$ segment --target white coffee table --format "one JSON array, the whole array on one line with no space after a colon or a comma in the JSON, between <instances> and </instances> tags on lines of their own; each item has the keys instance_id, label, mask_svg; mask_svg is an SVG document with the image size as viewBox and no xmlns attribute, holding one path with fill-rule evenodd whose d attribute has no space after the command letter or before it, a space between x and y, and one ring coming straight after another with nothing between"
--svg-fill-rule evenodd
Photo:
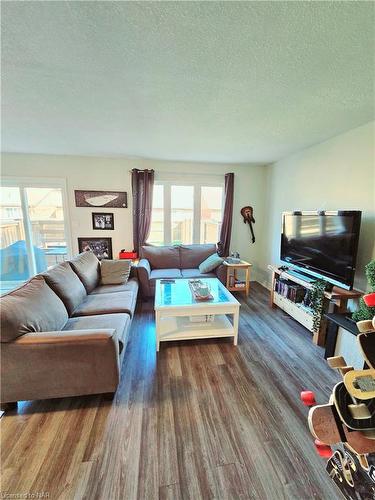
<instances>
[{"instance_id":1,"label":"white coffee table","mask_svg":"<svg viewBox=\"0 0 375 500\"><path fill-rule=\"evenodd\" d=\"M156 339L157 352L159 350L160 342L208 338L233 337L234 345L237 345L238 334L239 312L240 304L218 279L214 278L201 279L209 285L214 298L209 301L196 301L193 297L189 285L189 279L177 279L172 283L162 283L163 280L156 280L155 301ZM190 316L205 316L214 315L213 321L195 323L190 321ZM227 315L233 315L233 323L231 323Z\"/></svg>"}]
</instances>

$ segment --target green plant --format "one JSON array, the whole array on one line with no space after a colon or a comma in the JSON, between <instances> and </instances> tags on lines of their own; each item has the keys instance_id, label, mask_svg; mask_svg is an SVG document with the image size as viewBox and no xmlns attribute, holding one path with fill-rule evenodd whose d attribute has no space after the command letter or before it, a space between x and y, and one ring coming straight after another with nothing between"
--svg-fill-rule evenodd
<instances>
[{"instance_id":1,"label":"green plant","mask_svg":"<svg viewBox=\"0 0 375 500\"><path fill-rule=\"evenodd\" d=\"M358 309L352 315L352 319L357 322L364 320L371 320L375 315L375 307L368 307L364 302L363 298L359 298ZM367 280L370 286L372 292L375 292L375 260L371 260L365 267L365 272Z\"/></svg>"},{"instance_id":2,"label":"green plant","mask_svg":"<svg viewBox=\"0 0 375 500\"><path fill-rule=\"evenodd\" d=\"M372 292L375 292L375 260L371 260L365 267L365 272L367 280L371 288Z\"/></svg>"},{"instance_id":3,"label":"green plant","mask_svg":"<svg viewBox=\"0 0 375 500\"><path fill-rule=\"evenodd\" d=\"M375 315L375 307L368 307L365 303L362 297L359 300L357 312L356 310L352 315L352 319L357 322L359 321L366 320L371 320Z\"/></svg>"},{"instance_id":4,"label":"green plant","mask_svg":"<svg viewBox=\"0 0 375 500\"><path fill-rule=\"evenodd\" d=\"M313 283L312 288L309 295L310 301L310 306L313 311L313 331L315 332L319 331L320 325L324 310L324 293L329 286L329 284L325 280L319 279Z\"/></svg>"}]
</instances>

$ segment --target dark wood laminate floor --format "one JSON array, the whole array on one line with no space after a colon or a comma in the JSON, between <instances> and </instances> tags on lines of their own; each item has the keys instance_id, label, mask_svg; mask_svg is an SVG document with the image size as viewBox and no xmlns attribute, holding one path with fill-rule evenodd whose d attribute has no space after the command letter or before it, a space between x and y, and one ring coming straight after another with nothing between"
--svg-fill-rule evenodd
<instances>
[{"instance_id":1,"label":"dark wood laminate floor","mask_svg":"<svg viewBox=\"0 0 375 500\"><path fill-rule=\"evenodd\" d=\"M100 396L22 403L16 413L9 412L1 419L2 435L2 490L9 493L48 492L50 498L131 499L151 500L156 499L334 499L340 497L324 472L324 461L316 454L306 420L307 410L299 401L299 392L307 388L315 390L320 401L325 402L338 376L325 365L322 349L313 345L309 333L279 310L271 310L268 306L268 292L255 282L248 300L241 298L239 345L235 348L229 339L162 344L160 353L156 357L152 302L139 305L122 369L122 379L114 402L105 401Z\"/></svg>"}]
</instances>

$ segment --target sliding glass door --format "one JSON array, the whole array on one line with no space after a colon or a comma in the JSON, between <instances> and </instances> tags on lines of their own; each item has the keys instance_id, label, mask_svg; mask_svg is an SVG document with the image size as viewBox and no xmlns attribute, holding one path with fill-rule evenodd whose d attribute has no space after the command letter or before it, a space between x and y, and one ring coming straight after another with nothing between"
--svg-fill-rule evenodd
<instances>
[{"instance_id":1,"label":"sliding glass door","mask_svg":"<svg viewBox=\"0 0 375 500\"><path fill-rule=\"evenodd\" d=\"M63 182L45 185L41 184L39 186L34 182L7 181L0 189L0 226L1 230L0 257L1 265L0 282L1 294L18 286L34 275L70 257L67 233L68 235L65 205L65 188Z\"/></svg>"}]
</instances>

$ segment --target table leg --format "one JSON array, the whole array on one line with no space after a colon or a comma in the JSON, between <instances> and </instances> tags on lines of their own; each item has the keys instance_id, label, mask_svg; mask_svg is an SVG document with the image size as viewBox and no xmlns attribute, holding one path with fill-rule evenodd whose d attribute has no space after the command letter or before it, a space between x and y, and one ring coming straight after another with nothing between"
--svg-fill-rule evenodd
<instances>
[{"instance_id":1,"label":"table leg","mask_svg":"<svg viewBox=\"0 0 375 500\"><path fill-rule=\"evenodd\" d=\"M156 333L156 348L157 352L159 352L160 344L160 313L159 311L155 311L155 321L156 327L155 329Z\"/></svg>"},{"instance_id":2,"label":"table leg","mask_svg":"<svg viewBox=\"0 0 375 500\"><path fill-rule=\"evenodd\" d=\"M246 292L246 296L250 295L249 294L250 286L250 269L248 268L246 268L246 276L245 280Z\"/></svg>"},{"instance_id":3,"label":"table leg","mask_svg":"<svg viewBox=\"0 0 375 500\"><path fill-rule=\"evenodd\" d=\"M236 346L238 342L238 336L239 318L239 309L237 309L237 310L233 315L233 320L234 338L234 345Z\"/></svg>"},{"instance_id":4,"label":"table leg","mask_svg":"<svg viewBox=\"0 0 375 500\"><path fill-rule=\"evenodd\" d=\"M276 304L274 302L275 285L276 279L276 274L273 270L272 276L272 280L270 298L270 305L272 308L276 308Z\"/></svg>"}]
</instances>

